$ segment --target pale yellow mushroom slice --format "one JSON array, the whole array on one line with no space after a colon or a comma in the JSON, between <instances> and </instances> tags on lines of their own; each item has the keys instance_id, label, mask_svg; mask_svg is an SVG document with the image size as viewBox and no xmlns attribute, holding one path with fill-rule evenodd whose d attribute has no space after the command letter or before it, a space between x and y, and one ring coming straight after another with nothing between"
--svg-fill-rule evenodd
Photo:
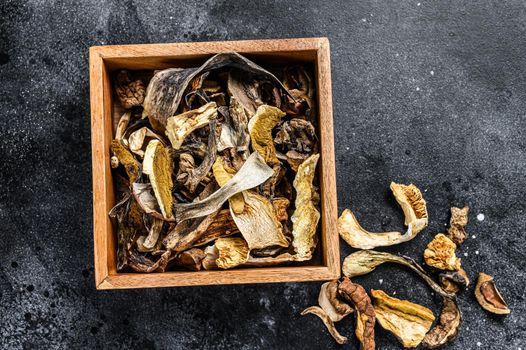
<instances>
[{"instance_id":1,"label":"pale yellow mushroom slice","mask_svg":"<svg viewBox=\"0 0 526 350\"><path fill-rule=\"evenodd\" d=\"M392 297L380 290L371 290L371 295L374 301L373 305L377 320L383 328L392 333L402 344L405 348L412 348L418 346L423 340L433 324L435 318L431 310L418 304Z\"/></svg>"},{"instance_id":2,"label":"pale yellow mushroom slice","mask_svg":"<svg viewBox=\"0 0 526 350\"><path fill-rule=\"evenodd\" d=\"M350 245L354 248L361 249L372 249L376 247L389 246L402 243L411 240L422 230L427 227L428 221L428 217L426 203L419 189L413 184L408 185L398 184L392 182L390 187L392 192L403 211L405 219L405 224L408 228L405 233L397 232L383 232L375 233L365 230L359 223L354 215L349 209L345 209L338 220L338 230L341 237Z\"/></svg>"},{"instance_id":3,"label":"pale yellow mushroom slice","mask_svg":"<svg viewBox=\"0 0 526 350\"><path fill-rule=\"evenodd\" d=\"M195 130L206 126L213 119L217 118L217 106L215 102L210 102L205 105L193 110L171 117L167 118L166 130L165 132L175 150L179 149L187 136Z\"/></svg>"}]
</instances>

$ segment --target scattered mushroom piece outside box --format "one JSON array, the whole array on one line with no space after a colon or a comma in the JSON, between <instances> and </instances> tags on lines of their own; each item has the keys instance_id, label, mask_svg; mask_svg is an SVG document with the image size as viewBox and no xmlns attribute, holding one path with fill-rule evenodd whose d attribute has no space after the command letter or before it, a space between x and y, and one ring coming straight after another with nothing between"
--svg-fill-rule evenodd
<instances>
[{"instance_id":1,"label":"scattered mushroom piece outside box","mask_svg":"<svg viewBox=\"0 0 526 350\"><path fill-rule=\"evenodd\" d=\"M327 38L269 40L110 46L90 47L90 84L92 131L95 279L97 289L111 289L199 285L333 280L340 277L339 240L335 224L337 217L329 46ZM191 140L182 145L178 135L162 134L168 123L162 123L164 117L173 117L174 105L158 103L152 107L148 83L153 71L174 68L198 67L218 53L227 54L237 52L267 70L302 65L311 67L311 76L287 68L283 85L290 93L277 103L287 115L287 128L300 124L306 132L280 134L275 151L262 144L263 156L274 173L260 188L264 196L272 196L283 174L276 170L279 162L295 170L311 154L318 153L315 189L319 192L313 199L320 216L315 239L316 248L310 260L299 259L294 248L280 256L284 263L290 255L289 264L265 264L276 248L255 249L257 254L243 265L227 269L205 270L196 265L202 260L203 266L214 268L218 258L210 262L212 242L203 239L193 242L201 245L183 257L171 254L163 248L159 230L175 229L178 212L190 216L195 206L184 204L174 195L172 204L166 194L170 191L176 192L177 186L188 186L182 196L201 191L189 177L198 177L203 184L210 180L211 168L216 159L200 160L205 156L207 142L222 152L233 146L242 152L251 133L242 134L235 126L248 122L237 112L256 110L259 105L243 96L244 82L238 74L232 74L226 78L235 98L230 114L234 113L235 122L207 141ZM135 184L129 187L134 211L148 212L145 232L133 232L132 227L125 226L125 238L135 234L138 254L126 260L140 271L163 271L167 272L138 273L131 270L118 270L118 257L126 256L126 249L118 248L116 221L107 215L117 203L126 203L126 198L116 197L117 189L123 187L122 179L112 176L112 170L125 169L123 179L133 177ZM191 80L210 98L209 103L221 114L225 99L216 86L204 78ZM157 167L174 155L185 154L183 164L174 163L172 182ZM295 189L290 181L285 187L294 194L290 198L280 197L290 207L281 211L280 220L289 221L294 212ZM141 102L151 114L142 119L130 114L123 108L140 109ZM223 163L226 172L239 171L244 161L234 157L229 164ZM212 227L216 210L195 225L198 230ZM313 149L312 130L302 125L301 118L314 121L317 149ZM235 200L237 212L246 204L247 193L240 192ZM231 221L221 242L229 242L226 236L243 237L239 231L233 230ZM140 177L147 172L152 172L154 180L150 185L140 182ZM187 95L190 105L204 97L198 93ZM112 214L119 219L128 208L117 208ZM151 157L144 165L133 160ZM222 235L216 231L209 239L219 239ZM285 237L292 240L293 234L284 230ZM184 266L184 269L171 271L171 266ZM132 76L120 74L123 70L131 72ZM141 75L145 77L143 87L139 82ZM221 189L217 187L209 189L212 193ZM274 207L276 197L269 202ZM125 84L132 84L128 92ZM251 146L246 156L254 151ZM121 89L115 93L115 84ZM276 95L264 97L276 99ZM174 141L179 149L173 148Z\"/></svg>"}]
</instances>

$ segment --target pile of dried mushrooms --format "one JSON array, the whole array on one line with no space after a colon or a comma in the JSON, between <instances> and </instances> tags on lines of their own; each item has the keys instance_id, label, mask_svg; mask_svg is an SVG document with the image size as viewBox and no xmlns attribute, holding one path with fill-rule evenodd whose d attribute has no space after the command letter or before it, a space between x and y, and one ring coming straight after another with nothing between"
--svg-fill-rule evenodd
<instances>
[{"instance_id":1,"label":"pile of dried mushrooms","mask_svg":"<svg viewBox=\"0 0 526 350\"><path fill-rule=\"evenodd\" d=\"M137 272L163 272L170 269L227 269L239 266L266 266L311 260L316 246L319 218L317 177L318 149L314 83L307 67L298 65L275 68L272 73L237 53L227 53L214 55L198 68L173 68L152 72L119 71L114 78L114 93L123 111L109 149L118 202L109 214L118 222L118 270L133 270Z\"/></svg>"},{"instance_id":2,"label":"pile of dried mushrooms","mask_svg":"<svg viewBox=\"0 0 526 350\"><path fill-rule=\"evenodd\" d=\"M331 335L338 344L348 343L348 338L340 333L335 324L354 312L355 318L355 334L360 344L360 349L375 349L375 326L376 322L384 329L394 335L404 348L414 348L420 345L432 349L440 347L453 341L459 333L462 320L457 294L468 287L470 281L456 254L457 247L464 242L467 236L465 230L468 220L469 208L451 208L451 220L446 234L439 233L428 244L423 254L423 260L431 269L431 274L410 257L372 250L377 247L392 246L412 239L428 225L427 205L420 191L416 186L391 183L391 189L404 214L407 233L393 232L372 233L364 229L349 209L344 210L338 221L339 235L354 248L359 249L345 258L342 268L344 279L324 283L321 287L318 299L319 306L312 306L302 311L302 315L312 314L319 317ZM381 264L392 263L404 266L413 272L425 282L434 293L442 299L442 309L437 317L426 307L407 300L398 299L381 290L371 290L369 295L362 286L352 281L355 277L371 273ZM494 314L503 315L511 313L508 306L499 292L491 276L480 272L474 292L476 299L484 309ZM433 276L433 273L438 274L438 283Z\"/></svg>"}]
</instances>

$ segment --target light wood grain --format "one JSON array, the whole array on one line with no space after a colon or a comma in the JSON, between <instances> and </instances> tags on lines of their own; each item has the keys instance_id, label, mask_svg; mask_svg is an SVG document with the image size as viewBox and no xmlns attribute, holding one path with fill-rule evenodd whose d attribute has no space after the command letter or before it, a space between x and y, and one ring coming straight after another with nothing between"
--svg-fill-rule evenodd
<instances>
[{"instance_id":1,"label":"light wood grain","mask_svg":"<svg viewBox=\"0 0 526 350\"><path fill-rule=\"evenodd\" d=\"M305 38L301 39L260 40L218 42L102 46L90 48L90 86L92 138L95 276L95 282L98 289L116 289L223 284L264 283L310 281L319 281L340 278L339 236L336 229L337 207L332 117L332 98L329 41L325 38ZM281 64L289 62L311 62L315 64L319 119L320 157L319 173L321 192L321 238L320 243L323 253L323 266L307 266L260 268L247 268L216 271L154 273L150 274L126 273L116 273L116 239L108 213L115 202L113 184L111 175L109 146L113 135L113 118L122 111L114 107L109 73L118 69L145 70L192 66L216 53L236 51L265 64Z\"/></svg>"}]
</instances>

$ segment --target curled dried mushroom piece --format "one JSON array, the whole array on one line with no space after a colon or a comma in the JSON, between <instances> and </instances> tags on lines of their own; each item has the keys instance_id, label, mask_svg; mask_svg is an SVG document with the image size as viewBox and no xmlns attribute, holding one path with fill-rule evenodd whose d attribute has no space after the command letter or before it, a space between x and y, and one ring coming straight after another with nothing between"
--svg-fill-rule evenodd
<instances>
[{"instance_id":1,"label":"curled dried mushroom piece","mask_svg":"<svg viewBox=\"0 0 526 350\"><path fill-rule=\"evenodd\" d=\"M420 190L413 184L409 185L397 184L392 182L390 186L393 194L403 211L405 219L405 224L408 228L405 234L398 232L391 232L373 233L366 230L359 224L355 216L349 209L345 209L338 220L338 230L341 237L350 245L354 248L361 249L370 249L382 246L389 246L405 242L412 239L423 229L427 227L428 219L426 203L421 194Z\"/></svg>"},{"instance_id":2,"label":"curled dried mushroom piece","mask_svg":"<svg viewBox=\"0 0 526 350\"><path fill-rule=\"evenodd\" d=\"M409 348L418 346L422 341L431 327L435 319L431 310L423 306L404 300L391 297L381 290L371 290L371 294L374 300L374 308L377 320L383 328L393 333L398 340L402 343L404 347Z\"/></svg>"},{"instance_id":3,"label":"curled dried mushroom piece","mask_svg":"<svg viewBox=\"0 0 526 350\"><path fill-rule=\"evenodd\" d=\"M140 174L140 164L133 156L131 152L122 145L121 141L114 139L111 144L111 149L117 158L119 162L119 164L123 165L130 181L130 184L136 181Z\"/></svg>"},{"instance_id":4,"label":"curled dried mushroom piece","mask_svg":"<svg viewBox=\"0 0 526 350\"><path fill-rule=\"evenodd\" d=\"M446 292L451 293L458 293L461 287L465 289L469 285L470 281L464 269L461 268L457 271L446 271L439 274L439 280L442 287Z\"/></svg>"},{"instance_id":5,"label":"curled dried mushroom piece","mask_svg":"<svg viewBox=\"0 0 526 350\"><path fill-rule=\"evenodd\" d=\"M429 276L425 270L412 259L408 257L394 255L389 253L370 250L362 250L351 254L344 259L342 270L344 275L351 278L353 277L367 274L373 271L380 265L387 263L395 263L409 268L420 276L434 292L444 297L454 297L454 293L449 293L445 291Z\"/></svg>"},{"instance_id":6,"label":"curled dried mushroom piece","mask_svg":"<svg viewBox=\"0 0 526 350\"><path fill-rule=\"evenodd\" d=\"M169 219L173 218L172 210L173 206L172 187L173 189L172 175L173 167L171 158L168 153L168 151L159 140L151 140L147 147L143 163L143 169L144 173L149 175L151 184L162 214L164 218Z\"/></svg>"},{"instance_id":7,"label":"curled dried mushroom piece","mask_svg":"<svg viewBox=\"0 0 526 350\"><path fill-rule=\"evenodd\" d=\"M321 308L317 306L311 306L302 311L300 315L314 314L320 318L335 341L340 345L348 343L348 338L341 335L335 327L334 322L326 312Z\"/></svg>"},{"instance_id":8,"label":"curled dried mushroom piece","mask_svg":"<svg viewBox=\"0 0 526 350\"><path fill-rule=\"evenodd\" d=\"M456 244L442 233L438 233L434 238L427 246L424 252L424 259L427 265L434 267L441 270L460 270L461 259L456 257L455 251L456 249Z\"/></svg>"},{"instance_id":9,"label":"curled dried mushroom piece","mask_svg":"<svg viewBox=\"0 0 526 350\"><path fill-rule=\"evenodd\" d=\"M478 276L477 283L475 289L475 295L477 300L481 307L490 312L495 314L504 315L508 314L511 312L499 291L498 290L493 280L493 277L481 272Z\"/></svg>"},{"instance_id":10,"label":"curled dried mushroom piece","mask_svg":"<svg viewBox=\"0 0 526 350\"><path fill-rule=\"evenodd\" d=\"M298 256L307 260L311 258L316 245L316 232L317 226L320 216L320 214L315 205L317 201L318 195L313 185L313 178L314 180L316 166L319 158L319 154L315 154L306 159L299 167L293 183L297 193L295 203L296 208L291 218L293 225L293 238L292 245L295 251Z\"/></svg>"},{"instance_id":11,"label":"curled dried mushroom piece","mask_svg":"<svg viewBox=\"0 0 526 350\"><path fill-rule=\"evenodd\" d=\"M462 208L452 207L451 210L450 226L448 230L448 236L455 244L459 245L463 243L466 238L466 234L465 227L468 222L468 217L469 207L465 206L467 207Z\"/></svg>"},{"instance_id":12,"label":"curled dried mushroom piece","mask_svg":"<svg viewBox=\"0 0 526 350\"><path fill-rule=\"evenodd\" d=\"M234 267L242 264L247 261L249 254L249 248L245 240L241 238L234 238L229 237L225 238L218 238L215 242L215 248L218 252L218 256L215 262L217 266L222 269L226 269Z\"/></svg>"},{"instance_id":13,"label":"curled dried mushroom piece","mask_svg":"<svg viewBox=\"0 0 526 350\"><path fill-rule=\"evenodd\" d=\"M355 310L356 320L356 324L355 333L361 345L359 349L366 350L374 350L375 346L375 335L374 330L376 319L375 312L370 299L365 290L361 285L352 282L349 278L345 277L338 287L339 294L348 301L351 302Z\"/></svg>"},{"instance_id":14,"label":"curled dried mushroom piece","mask_svg":"<svg viewBox=\"0 0 526 350\"><path fill-rule=\"evenodd\" d=\"M255 115L250 120L248 126L253 149L261 154L267 163L272 166L281 164L280 163L276 155L276 151L272 136L272 130L278 123L285 114L279 108L267 105L262 105L257 108Z\"/></svg>"},{"instance_id":15,"label":"curled dried mushroom piece","mask_svg":"<svg viewBox=\"0 0 526 350\"><path fill-rule=\"evenodd\" d=\"M439 319L439 321L426 335L422 343L424 347L432 349L438 348L452 341L457 337L462 321L462 316L455 299L443 298L443 305Z\"/></svg>"},{"instance_id":16,"label":"curled dried mushroom piece","mask_svg":"<svg viewBox=\"0 0 526 350\"><path fill-rule=\"evenodd\" d=\"M177 150L181 147L186 137L196 129L205 127L213 119L217 118L217 106L215 102L211 102L196 109L181 114L170 117L167 120L166 129L166 133L174 149Z\"/></svg>"},{"instance_id":17,"label":"curled dried mushroom piece","mask_svg":"<svg viewBox=\"0 0 526 350\"><path fill-rule=\"evenodd\" d=\"M321 286L319 295L318 302L320 306L327 314L333 322L337 322L341 320L348 315L353 312L353 309L347 304L343 302L338 299L338 280L333 280L325 283Z\"/></svg>"},{"instance_id":18,"label":"curled dried mushroom piece","mask_svg":"<svg viewBox=\"0 0 526 350\"><path fill-rule=\"evenodd\" d=\"M142 105L144 101L146 91L143 83L140 79L132 81L130 73L125 70L121 70L117 75L115 83L115 93L123 108L127 109L138 106Z\"/></svg>"}]
</instances>

